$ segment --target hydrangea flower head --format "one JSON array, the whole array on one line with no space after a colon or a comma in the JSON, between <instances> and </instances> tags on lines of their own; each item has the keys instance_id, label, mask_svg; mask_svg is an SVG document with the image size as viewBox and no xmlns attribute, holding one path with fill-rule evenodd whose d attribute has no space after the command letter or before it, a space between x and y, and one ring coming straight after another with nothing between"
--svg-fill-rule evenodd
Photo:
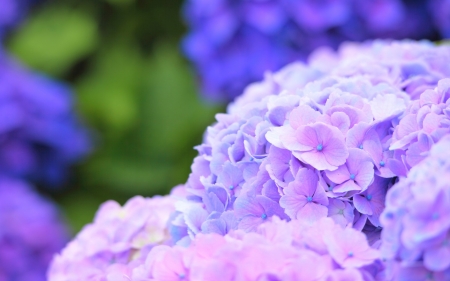
<instances>
[{"instance_id":1,"label":"hydrangea flower head","mask_svg":"<svg viewBox=\"0 0 450 281\"><path fill-rule=\"evenodd\" d=\"M395 280L419 280L417 276L427 276L433 280L447 280L450 276L450 219L448 215L450 211L450 190L448 182L450 178L449 167L449 156L450 137L446 136L433 146L428 156L420 163L411 169L407 177L400 180L388 193L386 199L386 208L381 216L381 222L384 228L382 234L382 252L385 258L389 260Z\"/></svg>"},{"instance_id":2,"label":"hydrangea flower head","mask_svg":"<svg viewBox=\"0 0 450 281\"><path fill-rule=\"evenodd\" d=\"M385 193L398 176L402 176L408 171L399 164L405 157L405 150L395 148L395 132L408 117L405 113L416 108L415 104L419 103L427 97L442 96L447 81L440 78L450 74L449 64L443 65L441 61L450 62L450 48L445 46L437 47L427 43L377 41L370 44L344 46L338 53L319 52L311 58L311 65L295 63L274 74L268 74L264 81L249 86L240 98L228 106L227 114L217 114L217 123L208 128L203 143L197 147L199 154L192 165L192 172L186 184L187 195L185 200L179 203L171 224L177 235L174 239L180 245L187 245L199 233L216 233L224 235L234 229L253 231L261 224L271 220L275 216L288 220L304 220L312 222L328 216L343 226L350 226L371 234L370 242L376 242L380 226L379 217L384 207ZM405 76L400 70L418 67L417 74ZM445 115L444 106L430 105L437 114ZM396 53L396 61L392 59L391 52ZM439 130L433 128L431 134L437 134ZM422 89L422 95L415 94L418 89ZM370 61L370 67L363 66Z\"/></svg>"},{"instance_id":3,"label":"hydrangea flower head","mask_svg":"<svg viewBox=\"0 0 450 281\"><path fill-rule=\"evenodd\" d=\"M206 98L229 101L238 96L249 83L261 80L266 71L277 71L287 64L296 61L305 61L309 54L319 47L326 46L335 49L344 41L361 41L377 38L405 39L403 38L437 40L450 37L450 5L448 0L416 1L394 0L370 1L352 0L348 1L338 0L315 1L277 0L260 1L252 0L245 1L217 0L206 1L202 0L186 0L183 13L190 30L183 42L183 48L186 55L193 63L201 80L202 91ZM418 71L413 65L411 71Z\"/></svg>"},{"instance_id":4,"label":"hydrangea flower head","mask_svg":"<svg viewBox=\"0 0 450 281\"><path fill-rule=\"evenodd\" d=\"M103 204L98 211L93 223L85 226L73 241L68 244L61 254L56 255L49 270L49 280L95 280L112 276L119 276L131 271L135 266L140 264L146 257L151 248L160 244L172 244L167 225L170 216L174 211L175 197L184 192L182 187L173 189L172 195L162 197L144 198L139 196L132 198L122 207L114 201L109 201Z\"/></svg>"},{"instance_id":5,"label":"hydrangea flower head","mask_svg":"<svg viewBox=\"0 0 450 281\"><path fill-rule=\"evenodd\" d=\"M59 211L52 203L36 194L33 189L24 182L13 179L1 177L0 182L0 280L25 280L42 281L46 280L46 270L50 263L52 256L62 248L69 239L68 232L59 215Z\"/></svg>"},{"instance_id":6,"label":"hydrangea flower head","mask_svg":"<svg viewBox=\"0 0 450 281\"><path fill-rule=\"evenodd\" d=\"M24 69L0 51L0 132L3 136L0 142L0 175L4 175L24 178L53 185L60 183L65 177L67 166L87 153L90 147L86 131L80 124L73 108L72 92L67 86L40 75L32 73Z\"/></svg>"}]
</instances>

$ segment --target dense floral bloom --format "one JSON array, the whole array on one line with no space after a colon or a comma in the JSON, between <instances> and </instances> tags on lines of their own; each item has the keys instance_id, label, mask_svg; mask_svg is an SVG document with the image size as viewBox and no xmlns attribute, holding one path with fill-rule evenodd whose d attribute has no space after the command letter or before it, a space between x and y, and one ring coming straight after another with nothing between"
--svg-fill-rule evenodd
<instances>
[{"instance_id":1,"label":"dense floral bloom","mask_svg":"<svg viewBox=\"0 0 450 281\"><path fill-rule=\"evenodd\" d=\"M192 165L192 172L186 184L188 195L177 207L177 211L172 220L173 238L180 245L187 245L199 232L225 234L234 228L252 232L259 225L275 216L288 220L295 219L316 221L323 217L329 216L342 226L352 226L371 235L370 241L375 241L380 232L379 216L384 208L385 193L398 177L406 174L407 168L399 164L410 153L403 147L394 146L396 141L395 132L409 118L405 111L415 113L418 103L423 105L425 97L432 100L441 99L449 81L441 78L450 75L450 47L437 47L425 42L380 42L369 44L344 46L338 53L320 52L311 57L311 65L293 64L274 74L269 74L263 82L250 85L241 97L229 106L227 114L217 114L217 123L207 129L203 144L197 147L199 154ZM438 105L426 103L443 121L446 110L444 104ZM446 123L441 121L442 134L433 128L428 134L436 134L436 140L447 130ZM418 140L409 138L413 142Z\"/></svg>"},{"instance_id":2,"label":"dense floral bloom","mask_svg":"<svg viewBox=\"0 0 450 281\"><path fill-rule=\"evenodd\" d=\"M209 280L235 281L278 280L288 281L293 280L374 280L383 276L383 267L378 260L379 252L368 245L365 235L351 228L343 228L335 223L330 219L323 219L312 225L299 220L287 222L276 219L260 226L253 233L246 233L239 230L223 236L215 234L199 234L188 248L177 246L173 247L163 246L154 247L149 254L144 264L125 275L123 280L148 280L169 281L188 280L192 281Z\"/></svg>"},{"instance_id":3,"label":"dense floral bloom","mask_svg":"<svg viewBox=\"0 0 450 281\"><path fill-rule=\"evenodd\" d=\"M311 52L321 46L327 46L335 49L344 41L361 41L373 38L389 38L400 39L404 38L437 40L450 37L450 0L417 1L387 0L366 1L362 0L328 0L324 1L270 0L265 1L249 0L242 1L218 0L186 0L183 12L190 30L183 43L184 52L193 63L200 77L203 94L210 99L223 100L230 100L239 95L248 83L260 80L266 71L275 71L287 64L297 60L304 61Z\"/></svg>"},{"instance_id":4,"label":"dense floral bloom","mask_svg":"<svg viewBox=\"0 0 450 281\"><path fill-rule=\"evenodd\" d=\"M61 220L59 216L58 211L52 203L37 195L30 186L20 181L11 179L1 178L0 181L0 280L18 280L41 281L46 280L46 271L53 255L63 247L68 240L68 232Z\"/></svg>"},{"instance_id":5,"label":"dense floral bloom","mask_svg":"<svg viewBox=\"0 0 450 281\"><path fill-rule=\"evenodd\" d=\"M436 89L432 90L427 90L420 96L419 100L414 101L407 109L405 115L395 129L392 140L391 149L405 151L402 153L397 153L396 158L393 163L399 171L406 175L406 172L425 158L432 145L440 140L442 137L450 132L450 79L448 78L439 81Z\"/></svg>"},{"instance_id":6,"label":"dense floral bloom","mask_svg":"<svg viewBox=\"0 0 450 281\"><path fill-rule=\"evenodd\" d=\"M435 47L427 42L379 42L345 46L336 53L323 50L311 56L309 65L296 63L266 77L264 81L249 86L241 97L229 106L226 114L217 114L217 122L208 128L202 144L197 147L199 154L194 160L188 181L166 198L145 199L138 197L131 200L122 208L110 202L102 206L93 224L86 227L72 243L54 261L49 273L50 280L170 281L189 280L240 280L244 281L305 280L317 281L346 280L370 281L379 280L448 280L450 276L450 218L450 192L448 180L450 144L448 103L450 78L450 46ZM156 201L168 207L154 206Z\"/></svg>"},{"instance_id":7,"label":"dense floral bloom","mask_svg":"<svg viewBox=\"0 0 450 281\"><path fill-rule=\"evenodd\" d=\"M429 156L416 166L412 168L407 177L400 180L388 193L386 199L386 208L381 216L381 222L384 228L382 234L382 254L388 261L395 280L449 280L450 276L450 216L450 187L449 183L450 177L450 137L448 136L439 141L429 152Z\"/></svg>"},{"instance_id":8,"label":"dense floral bloom","mask_svg":"<svg viewBox=\"0 0 450 281\"><path fill-rule=\"evenodd\" d=\"M161 244L172 244L167 225L170 216L174 211L175 198L183 193L183 187L173 189L172 195L163 197L144 198L139 196L132 198L122 207L114 201L109 201L103 204L98 211L93 223L85 226L72 242L68 244L61 254L56 256L49 270L49 279L54 281L63 280L102 280L108 276L119 275L129 271L135 266L141 264L153 246Z\"/></svg>"},{"instance_id":9,"label":"dense floral bloom","mask_svg":"<svg viewBox=\"0 0 450 281\"><path fill-rule=\"evenodd\" d=\"M0 50L0 132L2 136L0 142L0 175L5 175L29 179L40 182L44 181L50 185L59 183L64 177L67 166L85 154L89 148L89 144L86 132L80 125L73 108L72 93L67 86L40 75L29 72L18 65Z\"/></svg>"}]
</instances>

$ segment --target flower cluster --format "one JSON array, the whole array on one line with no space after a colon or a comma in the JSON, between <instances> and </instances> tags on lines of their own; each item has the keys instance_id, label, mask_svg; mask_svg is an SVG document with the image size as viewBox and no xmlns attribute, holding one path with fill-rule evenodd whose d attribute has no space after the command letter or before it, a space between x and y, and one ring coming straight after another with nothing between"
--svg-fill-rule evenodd
<instances>
[{"instance_id":1,"label":"flower cluster","mask_svg":"<svg viewBox=\"0 0 450 281\"><path fill-rule=\"evenodd\" d=\"M411 169L407 177L400 180L388 193L386 199L386 208L382 214L381 221L383 226L381 251L384 258L388 260L389 270L394 279L399 281L414 280L450 280L450 184L450 137L446 136L432 147L428 157L419 164Z\"/></svg>"},{"instance_id":2,"label":"flower cluster","mask_svg":"<svg viewBox=\"0 0 450 281\"><path fill-rule=\"evenodd\" d=\"M44 281L47 268L54 254L62 248L68 240L68 232L60 219L58 210L50 202L36 194L31 187L21 181L4 178L0 178L0 280L17 280Z\"/></svg>"},{"instance_id":3,"label":"flower cluster","mask_svg":"<svg viewBox=\"0 0 450 281\"><path fill-rule=\"evenodd\" d=\"M170 216L174 211L175 198L183 193L183 186L172 190L172 195L163 197L144 198L139 196L132 198L122 207L114 201L109 201L103 204L98 211L93 223L84 227L74 240L67 245L60 255L56 256L49 270L49 277L51 281L88 280L97 280L125 272L138 265L142 264L151 248L160 244L170 244L171 239L168 231L167 224Z\"/></svg>"},{"instance_id":4,"label":"flower cluster","mask_svg":"<svg viewBox=\"0 0 450 281\"><path fill-rule=\"evenodd\" d=\"M5 175L33 180L39 182L45 182L50 185L61 183L64 178L67 166L85 154L89 148L89 143L85 129L80 126L73 108L73 97L69 88L65 85L24 69L0 50L0 131L1 135L0 144L0 175Z\"/></svg>"},{"instance_id":5,"label":"flower cluster","mask_svg":"<svg viewBox=\"0 0 450 281\"><path fill-rule=\"evenodd\" d=\"M450 132L450 78L439 80L436 90L427 90L420 95L420 99L411 103L393 134L392 141L390 148L394 152L395 157L390 164L392 168L396 170L399 175L406 176L409 169L417 164L425 158L432 145L438 142L444 136Z\"/></svg>"},{"instance_id":6,"label":"flower cluster","mask_svg":"<svg viewBox=\"0 0 450 281\"><path fill-rule=\"evenodd\" d=\"M351 228L343 228L335 223L330 219L324 219L313 225L300 221L287 222L276 219L258 227L257 231L253 233L247 233L240 231L236 231L223 236L215 234L199 234L188 248L180 247L156 246L149 254L144 264L128 274L129 280L188 280L193 281L210 280L233 281L280 280L291 281L295 280L362 280L374 280L374 278L383 276L383 266L378 260L379 252L368 245L365 235Z\"/></svg>"},{"instance_id":7,"label":"flower cluster","mask_svg":"<svg viewBox=\"0 0 450 281\"><path fill-rule=\"evenodd\" d=\"M295 219L315 221L328 216L341 225L362 229L375 236L371 240L376 240L380 227L379 216L383 209L387 189L394 183L397 176L403 176L397 164L404 150L389 151L393 139L392 132L400 124L405 110L413 107L410 100L419 97L414 93L419 89L426 89L425 94L432 92L438 82L435 77L450 76L450 47L434 47L428 43L396 42L375 42L372 46L344 47L338 55L316 55L309 66L297 63L267 77L265 81L250 86L242 96L229 106L228 114L217 114L217 123L208 128L203 144L197 147L199 154L195 159L186 186L189 196L177 206L177 212L171 223L171 230L174 240L181 245L186 245L200 232L226 234L232 229L255 230L259 225L275 216L288 220ZM418 70L419 61L423 71L415 75L405 75L399 70L411 68ZM377 61L366 59L367 65L362 62L367 54L378 54ZM324 71L324 66L328 61L335 63L333 70ZM442 79L436 91L441 91L447 81ZM358 65L361 69L354 66L355 72L347 72L351 65ZM438 61L433 58L432 54L443 54ZM389 53L397 54L397 59L394 63ZM359 55L348 55L361 49Z\"/></svg>"},{"instance_id":8,"label":"flower cluster","mask_svg":"<svg viewBox=\"0 0 450 281\"><path fill-rule=\"evenodd\" d=\"M425 41L407 43L407 41L393 41L388 44L384 41L375 41L362 44L352 43L345 43L335 52L327 48L323 48L318 50L310 56L309 61L310 65L332 75L347 76L363 75L375 83L385 82L402 89L410 95L412 99L418 99L421 93L428 89L434 89L438 81L445 78L450 77L450 67L447 62L450 60L450 54L448 51L448 47L436 48L433 43Z\"/></svg>"},{"instance_id":9,"label":"flower cluster","mask_svg":"<svg viewBox=\"0 0 450 281\"><path fill-rule=\"evenodd\" d=\"M186 0L184 13L190 32L185 38L183 46L185 54L194 64L199 74L204 95L208 98L218 100L231 100L240 94L249 83L261 79L265 71L274 71L287 64L297 60L305 60L308 55L318 47L325 46L336 48L344 41L361 41L373 38L389 38L400 39L404 38L419 39L427 38L433 40L450 37L450 0L417 1L385 0L381 1L341 0L334 1L294 0L274 0L262 1Z\"/></svg>"},{"instance_id":10,"label":"flower cluster","mask_svg":"<svg viewBox=\"0 0 450 281\"><path fill-rule=\"evenodd\" d=\"M254 281L271 280L425 280L426 276L445 281L450 278L449 247L450 220L446 215L450 210L450 192L447 178L448 170L449 118L450 74L450 46L435 46L426 42L396 42L380 41L361 45L346 45L336 53L321 49L311 57L309 65L296 63L266 77L264 81L249 86L241 97L229 106L226 114L217 114L217 123L208 128L202 144L197 147L199 154L194 160L188 181L161 204L168 207L152 206L159 198L150 199L134 198L121 209L117 204L109 202L102 206L93 224L86 227L76 239L54 261L49 273L50 281L77 280L231 280ZM387 269L380 260L382 251L387 261ZM165 210L157 218L152 216L157 211ZM386 194L393 184L386 203ZM443 177L434 177L437 171Z\"/></svg>"}]
</instances>

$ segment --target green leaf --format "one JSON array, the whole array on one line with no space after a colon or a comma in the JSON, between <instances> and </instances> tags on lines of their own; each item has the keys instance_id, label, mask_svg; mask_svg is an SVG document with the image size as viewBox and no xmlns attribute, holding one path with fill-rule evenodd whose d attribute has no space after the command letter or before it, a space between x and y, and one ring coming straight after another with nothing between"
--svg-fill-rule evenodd
<instances>
[{"instance_id":1,"label":"green leaf","mask_svg":"<svg viewBox=\"0 0 450 281\"><path fill-rule=\"evenodd\" d=\"M77 82L76 87L79 99L80 110L90 122L94 126L100 129L101 133L108 139L113 138L119 138L128 131L136 124L138 116L138 98L144 64L143 59L136 47L130 45L110 43L106 45L98 54L90 70Z\"/></svg>"},{"instance_id":2,"label":"green leaf","mask_svg":"<svg viewBox=\"0 0 450 281\"><path fill-rule=\"evenodd\" d=\"M9 50L26 64L35 69L40 70L53 75L62 75L77 62L94 50L98 42L97 26L93 17L89 14L80 10L72 9L68 7L60 6L48 6L30 17L20 30L15 32L9 43Z\"/></svg>"},{"instance_id":3,"label":"green leaf","mask_svg":"<svg viewBox=\"0 0 450 281\"><path fill-rule=\"evenodd\" d=\"M164 44L156 47L149 59L139 59L143 64L139 75L132 75L140 79L129 85L138 85L139 90L126 96L135 99L135 122L120 134L111 137L107 132L115 127L111 125L108 130L104 130L103 139L98 151L91 161L82 168L84 185L105 190L112 190L126 195L141 194L149 196L168 192L174 185L186 182L190 170L190 166L197 152L192 147L201 143L203 133L208 125L213 122L215 113L220 109L205 103L198 95L194 77L174 46ZM108 107L106 100L113 97L109 92L102 91L86 85L85 90L91 90L90 94L79 92L85 107L92 106L92 115L99 114L103 107ZM114 66L110 56L104 67L99 67L99 73L89 75L92 79L92 83L102 81L111 81L112 88L119 87L115 83L121 79L120 74L113 79L99 79L103 77L113 77L113 73L121 72L123 67ZM134 61L136 52L128 51L124 52L129 61ZM89 101L87 97L99 96L97 101ZM127 80L124 73L122 79Z\"/></svg>"}]
</instances>

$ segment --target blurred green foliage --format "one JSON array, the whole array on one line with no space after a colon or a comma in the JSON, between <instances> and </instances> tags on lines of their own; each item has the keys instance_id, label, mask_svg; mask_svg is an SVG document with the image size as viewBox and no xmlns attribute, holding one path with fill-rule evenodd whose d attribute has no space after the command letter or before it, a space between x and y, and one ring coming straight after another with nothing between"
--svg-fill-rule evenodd
<instances>
[{"instance_id":1,"label":"blurred green foliage","mask_svg":"<svg viewBox=\"0 0 450 281\"><path fill-rule=\"evenodd\" d=\"M91 221L99 204L109 199L123 203L129 198L137 194L148 196L168 193L171 187L186 181L195 152L193 146L199 144L206 126L214 122L214 114L224 108L204 103L198 95L194 76L179 50L179 41L184 31L180 16L182 0L55 0L45 2L36 8L25 23L8 40L8 49L30 67L71 83L77 95L77 108L93 131L95 151L76 170L66 189L51 195L60 203L74 231L78 231L83 225Z\"/></svg>"},{"instance_id":2,"label":"blurred green foliage","mask_svg":"<svg viewBox=\"0 0 450 281\"><path fill-rule=\"evenodd\" d=\"M26 64L32 68L41 70L49 74L58 75L65 73L78 60L94 50L98 43L98 31L94 18L88 14L64 6L56 7L50 6L46 9L40 10L32 17L28 21L18 33L17 32L10 42L10 50Z\"/></svg>"}]
</instances>

